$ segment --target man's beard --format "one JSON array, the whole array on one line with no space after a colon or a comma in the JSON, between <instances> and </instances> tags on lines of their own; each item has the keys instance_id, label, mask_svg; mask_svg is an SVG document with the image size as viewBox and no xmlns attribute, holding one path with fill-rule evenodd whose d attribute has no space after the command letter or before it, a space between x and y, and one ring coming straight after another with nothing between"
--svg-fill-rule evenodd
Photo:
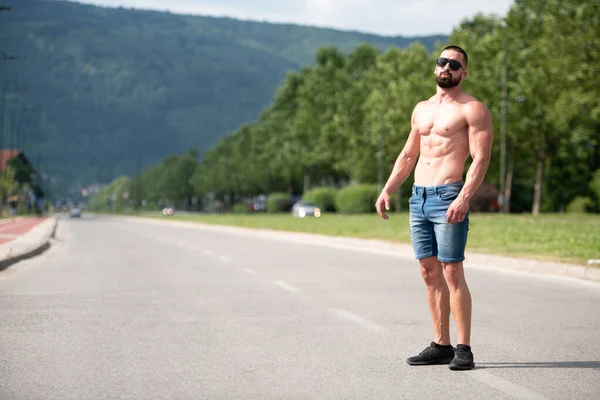
<instances>
[{"instance_id":1,"label":"man's beard","mask_svg":"<svg viewBox=\"0 0 600 400\"><path fill-rule=\"evenodd\" d=\"M457 86L458 86L461 81L461 76L456 77L458 78L453 79L452 75L448 74L447 76L443 76L443 78L441 74L440 75L436 75L436 81L437 85L441 88L451 88Z\"/></svg>"}]
</instances>

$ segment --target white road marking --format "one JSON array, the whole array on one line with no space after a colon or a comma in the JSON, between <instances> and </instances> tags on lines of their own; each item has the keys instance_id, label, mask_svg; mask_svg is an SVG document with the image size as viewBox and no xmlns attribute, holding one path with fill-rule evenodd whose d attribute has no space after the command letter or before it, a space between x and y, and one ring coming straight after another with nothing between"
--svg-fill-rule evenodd
<instances>
[{"instance_id":1,"label":"white road marking","mask_svg":"<svg viewBox=\"0 0 600 400\"><path fill-rule=\"evenodd\" d=\"M250 274L255 275L258 273L254 270L250 268L242 268L242 270Z\"/></svg>"},{"instance_id":2,"label":"white road marking","mask_svg":"<svg viewBox=\"0 0 600 400\"><path fill-rule=\"evenodd\" d=\"M548 398L543 396L524 387L517 385L483 370L476 369L466 373L467 375L485 384L510 396L516 399L523 400L548 400Z\"/></svg>"},{"instance_id":3,"label":"white road marking","mask_svg":"<svg viewBox=\"0 0 600 400\"><path fill-rule=\"evenodd\" d=\"M385 328L366 319L358 315L343 309L331 309L330 311L340 317L353 322L373 332L381 332L385 331Z\"/></svg>"},{"instance_id":4,"label":"white road marking","mask_svg":"<svg viewBox=\"0 0 600 400\"><path fill-rule=\"evenodd\" d=\"M273 283L290 292L299 292L300 290L300 289L294 286L282 281L273 281Z\"/></svg>"},{"instance_id":5,"label":"white road marking","mask_svg":"<svg viewBox=\"0 0 600 400\"><path fill-rule=\"evenodd\" d=\"M231 262L231 258L225 256L221 256L220 255L219 260L225 263L227 263Z\"/></svg>"},{"instance_id":6,"label":"white road marking","mask_svg":"<svg viewBox=\"0 0 600 400\"><path fill-rule=\"evenodd\" d=\"M212 251L208 250L204 250L204 254L209 256L213 254Z\"/></svg>"}]
</instances>

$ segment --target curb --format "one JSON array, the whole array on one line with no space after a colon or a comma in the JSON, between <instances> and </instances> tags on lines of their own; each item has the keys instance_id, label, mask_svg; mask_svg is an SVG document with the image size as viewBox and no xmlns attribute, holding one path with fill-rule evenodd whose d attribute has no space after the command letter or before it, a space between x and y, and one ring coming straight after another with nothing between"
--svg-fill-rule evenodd
<instances>
[{"instance_id":1,"label":"curb","mask_svg":"<svg viewBox=\"0 0 600 400\"><path fill-rule=\"evenodd\" d=\"M224 225L215 225L188 221L170 220L163 220L140 216L122 216L116 217L144 223L157 224L170 224L176 226L206 230L216 232L238 234L306 244L310 244L364 252L370 252L412 260L416 263L414 256L412 245L408 243L391 242L377 239L364 239L348 237L323 235L300 232L282 231ZM574 264L527 259L466 251L465 268L492 269L502 272L511 272L530 273L539 276L549 276L562 277L594 283L600 283L600 268Z\"/></svg>"},{"instance_id":2,"label":"curb","mask_svg":"<svg viewBox=\"0 0 600 400\"><path fill-rule=\"evenodd\" d=\"M584 278L590 280L600 282L600 270L599 268L585 267Z\"/></svg>"},{"instance_id":3,"label":"curb","mask_svg":"<svg viewBox=\"0 0 600 400\"><path fill-rule=\"evenodd\" d=\"M5 245L6 247L0 250L0 271L2 271L18 262L41 254L51 247L50 239L54 237L58 223L58 217L51 216L22 236Z\"/></svg>"}]
</instances>

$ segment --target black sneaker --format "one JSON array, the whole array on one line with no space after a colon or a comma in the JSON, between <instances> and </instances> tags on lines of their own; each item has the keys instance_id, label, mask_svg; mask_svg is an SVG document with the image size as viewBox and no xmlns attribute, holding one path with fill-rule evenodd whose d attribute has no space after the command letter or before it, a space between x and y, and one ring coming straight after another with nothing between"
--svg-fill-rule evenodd
<instances>
[{"instance_id":1,"label":"black sneaker","mask_svg":"<svg viewBox=\"0 0 600 400\"><path fill-rule=\"evenodd\" d=\"M473 359L473 354L470 347L466 345L459 344L456 349L454 357L449 365L449 369L454 370L469 370L474 368L475 366Z\"/></svg>"},{"instance_id":2,"label":"black sneaker","mask_svg":"<svg viewBox=\"0 0 600 400\"><path fill-rule=\"evenodd\" d=\"M431 345L422 351L419 355L411 357L406 360L409 365L427 365L444 364L448 364L452 361L455 356L455 352L451 345L443 346L431 341Z\"/></svg>"}]
</instances>

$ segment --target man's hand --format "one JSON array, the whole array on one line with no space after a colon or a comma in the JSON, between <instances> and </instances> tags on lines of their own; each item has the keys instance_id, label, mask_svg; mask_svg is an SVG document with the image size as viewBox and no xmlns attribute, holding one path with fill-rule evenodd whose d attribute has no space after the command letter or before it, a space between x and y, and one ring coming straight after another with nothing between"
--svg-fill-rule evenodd
<instances>
[{"instance_id":1,"label":"man's hand","mask_svg":"<svg viewBox=\"0 0 600 400\"><path fill-rule=\"evenodd\" d=\"M386 211L390 209L390 198L389 194L385 191L382 191L380 195L375 204L377 212L385 221L389 218L383 211L384 206Z\"/></svg>"},{"instance_id":2,"label":"man's hand","mask_svg":"<svg viewBox=\"0 0 600 400\"><path fill-rule=\"evenodd\" d=\"M462 222L465 218L468 211L468 203L465 203L460 196L452 202L449 207L446 214L447 223L454 224Z\"/></svg>"}]
</instances>

